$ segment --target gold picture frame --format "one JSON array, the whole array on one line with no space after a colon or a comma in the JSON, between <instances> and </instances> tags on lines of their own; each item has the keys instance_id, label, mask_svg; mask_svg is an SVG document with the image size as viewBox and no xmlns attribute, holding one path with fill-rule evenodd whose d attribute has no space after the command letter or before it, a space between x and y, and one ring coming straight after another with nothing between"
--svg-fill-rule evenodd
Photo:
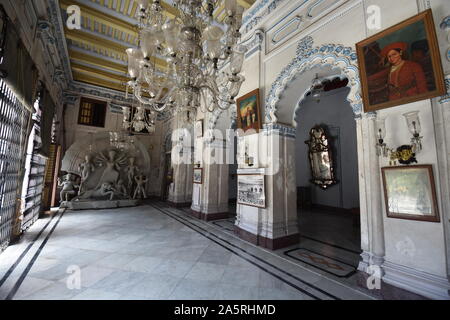
<instances>
[{"instance_id":1,"label":"gold picture frame","mask_svg":"<svg viewBox=\"0 0 450 320\"><path fill-rule=\"evenodd\" d=\"M356 43L364 111L369 112L444 95L446 91L438 43L431 8L421 13L397 24L362 41Z\"/></svg>"},{"instance_id":2,"label":"gold picture frame","mask_svg":"<svg viewBox=\"0 0 450 320\"><path fill-rule=\"evenodd\" d=\"M392 218L433 222L440 222L439 212L437 203L435 183L433 174L432 165L413 165L408 166L382 167L382 174L385 205L387 217Z\"/></svg>"},{"instance_id":3,"label":"gold picture frame","mask_svg":"<svg viewBox=\"0 0 450 320\"><path fill-rule=\"evenodd\" d=\"M260 110L260 104L259 89L255 89L241 97L236 100L237 114L237 129L241 129L245 133L249 130L253 129L255 134L262 128L262 124Z\"/></svg>"}]
</instances>

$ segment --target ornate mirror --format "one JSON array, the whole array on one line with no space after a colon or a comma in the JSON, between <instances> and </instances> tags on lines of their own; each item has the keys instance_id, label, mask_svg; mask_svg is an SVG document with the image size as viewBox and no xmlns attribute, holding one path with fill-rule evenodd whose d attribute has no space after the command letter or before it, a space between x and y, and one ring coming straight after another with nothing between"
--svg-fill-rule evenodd
<instances>
[{"instance_id":1,"label":"ornate mirror","mask_svg":"<svg viewBox=\"0 0 450 320\"><path fill-rule=\"evenodd\" d=\"M309 157L310 161L312 178L310 181L323 189L326 189L337 183L334 172L333 165L333 160L328 138L323 127L316 126L310 130L310 140L304 142L309 146Z\"/></svg>"}]
</instances>

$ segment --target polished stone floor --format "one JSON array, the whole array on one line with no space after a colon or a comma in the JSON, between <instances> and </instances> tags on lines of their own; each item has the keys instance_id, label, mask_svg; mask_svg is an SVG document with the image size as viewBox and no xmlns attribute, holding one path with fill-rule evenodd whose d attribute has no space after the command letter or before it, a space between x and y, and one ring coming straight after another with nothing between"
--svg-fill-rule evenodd
<instances>
[{"instance_id":1,"label":"polished stone floor","mask_svg":"<svg viewBox=\"0 0 450 320\"><path fill-rule=\"evenodd\" d=\"M299 300L372 299L369 295L359 290L350 282L346 283L313 267L290 258L280 252L264 250L241 240L220 226L198 220L177 209L156 202L139 207L107 210L60 211L51 218L41 219L31 227L19 243L8 248L0 256L0 299L134 299L224 299Z\"/></svg>"}]
</instances>

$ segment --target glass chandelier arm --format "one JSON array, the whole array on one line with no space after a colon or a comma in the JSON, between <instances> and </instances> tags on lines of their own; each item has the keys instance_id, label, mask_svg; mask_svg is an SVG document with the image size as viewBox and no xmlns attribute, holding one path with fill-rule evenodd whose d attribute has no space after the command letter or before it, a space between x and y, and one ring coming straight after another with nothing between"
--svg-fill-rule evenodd
<instances>
[{"instance_id":1,"label":"glass chandelier arm","mask_svg":"<svg viewBox=\"0 0 450 320\"><path fill-rule=\"evenodd\" d=\"M160 112L164 111L166 108L168 104L169 103L162 103L155 102L152 106L155 111ZM158 107L158 105L161 105L161 107Z\"/></svg>"}]
</instances>

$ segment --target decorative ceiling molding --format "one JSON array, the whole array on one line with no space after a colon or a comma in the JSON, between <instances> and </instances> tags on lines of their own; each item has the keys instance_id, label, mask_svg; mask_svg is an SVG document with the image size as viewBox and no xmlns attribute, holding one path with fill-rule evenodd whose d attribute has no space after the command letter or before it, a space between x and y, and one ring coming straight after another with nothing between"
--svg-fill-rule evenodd
<instances>
[{"instance_id":1,"label":"decorative ceiling molding","mask_svg":"<svg viewBox=\"0 0 450 320\"><path fill-rule=\"evenodd\" d=\"M66 84L73 80L70 64L69 57L64 34L64 28L63 30L61 15L59 7L58 0L48 0L48 10L49 22L53 27L52 29L54 33L53 36L54 36L55 44L62 62L62 69Z\"/></svg>"}]
</instances>

